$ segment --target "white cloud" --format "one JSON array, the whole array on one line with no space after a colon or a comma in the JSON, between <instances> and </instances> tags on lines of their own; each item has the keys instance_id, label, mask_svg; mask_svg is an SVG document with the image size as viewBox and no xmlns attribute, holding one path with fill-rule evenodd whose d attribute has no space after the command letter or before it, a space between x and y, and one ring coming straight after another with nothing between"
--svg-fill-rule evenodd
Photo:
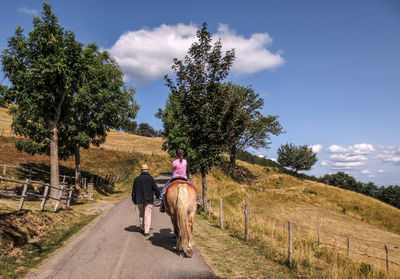
<instances>
[{"instance_id":1,"label":"white cloud","mask_svg":"<svg viewBox=\"0 0 400 279\"><path fill-rule=\"evenodd\" d=\"M343 154L334 154L329 157L329 158L334 161L350 162L355 161L368 161L368 158L365 156L361 155Z\"/></svg>"},{"instance_id":2,"label":"white cloud","mask_svg":"<svg viewBox=\"0 0 400 279\"><path fill-rule=\"evenodd\" d=\"M333 169L352 169L367 165L366 164L366 162L334 162L330 164L330 167Z\"/></svg>"},{"instance_id":3,"label":"white cloud","mask_svg":"<svg viewBox=\"0 0 400 279\"><path fill-rule=\"evenodd\" d=\"M378 150L380 154L376 157L384 162L389 162L397 164L400 164L400 146L398 147L390 146L384 147L386 146L380 146L379 145Z\"/></svg>"},{"instance_id":4,"label":"white cloud","mask_svg":"<svg viewBox=\"0 0 400 279\"><path fill-rule=\"evenodd\" d=\"M356 144L351 148L353 153L356 154L370 154L374 152L375 152L375 148L370 144L367 144L363 143L361 144Z\"/></svg>"},{"instance_id":5,"label":"white cloud","mask_svg":"<svg viewBox=\"0 0 400 279\"><path fill-rule=\"evenodd\" d=\"M334 153L343 153L348 151L347 149L341 146L335 145L331 145L328 149L329 152Z\"/></svg>"},{"instance_id":6,"label":"white cloud","mask_svg":"<svg viewBox=\"0 0 400 279\"><path fill-rule=\"evenodd\" d=\"M330 162L326 160L323 160L320 165L326 167L328 167L330 164Z\"/></svg>"},{"instance_id":7,"label":"white cloud","mask_svg":"<svg viewBox=\"0 0 400 279\"><path fill-rule=\"evenodd\" d=\"M361 174L366 175L368 175L372 173L368 170L365 169L361 171Z\"/></svg>"},{"instance_id":8,"label":"white cloud","mask_svg":"<svg viewBox=\"0 0 400 279\"><path fill-rule=\"evenodd\" d=\"M312 150L314 153L318 153L322 151L323 147L322 145L319 144L311 146Z\"/></svg>"},{"instance_id":9,"label":"white cloud","mask_svg":"<svg viewBox=\"0 0 400 279\"><path fill-rule=\"evenodd\" d=\"M24 6L25 7L19 7L18 10L17 8L18 12L23 13L29 15L37 15L39 14L37 10L35 9L30 9Z\"/></svg>"},{"instance_id":10,"label":"white cloud","mask_svg":"<svg viewBox=\"0 0 400 279\"><path fill-rule=\"evenodd\" d=\"M384 173L385 171L381 169L382 170L378 170L378 173Z\"/></svg>"},{"instance_id":11,"label":"white cloud","mask_svg":"<svg viewBox=\"0 0 400 279\"><path fill-rule=\"evenodd\" d=\"M344 147L337 145L331 145L328 149L329 152L334 153L344 153L357 154L366 155L375 152L375 148L370 144L360 143L362 144L356 144L352 146Z\"/></svg>"},{"instance_id":12,"label":"white cloud","mask_svg":"<svg viewBox=\"0 0 400 279\"><path fill-rule=\"evenodd\" d=\"M171 67L173 58L183 59L191 45L196 39L196 32L198 28L194 24L184 25L186 24L169 25L163 24L158 27L151 29L145 28L124 33L120 37L109 50L111 54L117 61L123 70L127 78L139 82L148 82L161 77L166 74L173 74ZM218 28L218 32L212 36L214 42L221 38L222 44L225 51L234 47L236 54L236 58L231 70L236 74L251 74L262 70L275 68L281 65L285 62L280 53L271 53L267 48L273 41L268 33L258 33L252 34L249 39L239 35L233 30L229 29L229 25L220 24Z\"/></svg>"},{"instance_id":13,"label":"white cloud","mask_svg":"<svg viewBox=\"0 0 400 279\"><path fill-rule=\"evenodd\" d=\"M225 50L235 49L236 58L231 70L237 74L250 74L267 69L275 68L282 65L285 61L281 56L280 51L274 54L267 50L267 47L272 44L273 40L268 33L255 33L250 36L250 39L240 35L237 35L235 30L229 29L229 26L225 24L220 24L218 28L218 32L212 36L215 41L220 38L224 49Z\"/></svg>"},{"instance_id":14,"label":"white cloud","mask_svg":"<svg viewBox=\"0 0 400 279\"><path fill-rule=\"evenodd\" d=\"M277 158L268 158L271 160L275 162L277 162Z\"/></svg>"}]
</instances>

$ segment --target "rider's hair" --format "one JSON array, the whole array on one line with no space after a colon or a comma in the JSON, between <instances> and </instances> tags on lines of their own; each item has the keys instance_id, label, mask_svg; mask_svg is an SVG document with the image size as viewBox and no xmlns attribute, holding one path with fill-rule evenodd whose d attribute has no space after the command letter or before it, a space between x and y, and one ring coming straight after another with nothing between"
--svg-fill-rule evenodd
<instances>
[{"instance_id":1,"label":"rider's hair","mask_svg":"<svg viewBox=\"0 0 400 279\"><path fill-rule=\"evenodd\" d=\"M184 151L182 149L178 148L176 151L175 155L176 153L176 156L180 159L181 163L184 157Z\"/></svg>"}]
</instances>

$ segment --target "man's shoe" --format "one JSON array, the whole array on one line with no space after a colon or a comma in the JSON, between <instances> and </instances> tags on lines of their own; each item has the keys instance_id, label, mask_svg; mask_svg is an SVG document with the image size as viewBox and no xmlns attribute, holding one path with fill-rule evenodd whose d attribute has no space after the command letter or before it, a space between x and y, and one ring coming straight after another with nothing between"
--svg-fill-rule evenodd
<instances>
[{"instance_id":1,"label":"man's shoe","mask_svg":"<svg viewBox=\"0 0 400 279\"><path fill-rule=\"evenodd\" d=\"M154 201L153 205L154 207L158 207L161 206L162 202L159 200L155 200L157 201Z\"/></svg>"},{"instance_id":2,"label":"man's shoe","mask_svg":"<svg viewBox=\"0 0 400 279\"><path fill-rule=\"evenodd\" d=\"M163 202L160 208L160 212L165 213L165 208Z\"/></svg>"}]
</instances>

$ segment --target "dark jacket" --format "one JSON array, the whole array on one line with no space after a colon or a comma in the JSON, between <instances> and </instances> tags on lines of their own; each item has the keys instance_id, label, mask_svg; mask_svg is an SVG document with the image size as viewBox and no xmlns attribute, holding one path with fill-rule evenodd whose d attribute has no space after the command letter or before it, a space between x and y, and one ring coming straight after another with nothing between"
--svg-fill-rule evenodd
<instances>
[{"instance_id":1,"label":"dark jacket","mask_svg":"<svg viewBox=\"0 0 400 279\"><path fill-rule=\"evenodd\" d=\"M142 172L140 176L136 177L133 184L132 193L132 199L133 203L138 204L149 203L153 203L153 193L155 193L156 197L159 198L160 194L160 192L153 177L148 173L146 172Z\"/></svg>"}]
</instances>

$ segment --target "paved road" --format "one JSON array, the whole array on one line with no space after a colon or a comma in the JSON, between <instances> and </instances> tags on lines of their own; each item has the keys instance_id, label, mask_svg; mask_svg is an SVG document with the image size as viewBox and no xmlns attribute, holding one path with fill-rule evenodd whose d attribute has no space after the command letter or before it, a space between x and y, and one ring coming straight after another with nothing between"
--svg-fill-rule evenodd
<instances>
[{"instance_id":1,"label":"paved road","mask_svg":"<svg viewBox=\"0 0 400 279\"><path fill-rule=\"evenodd\" d=\"M175 242L172 225L168 216L164 213L160 213L157 207L152 210L152 224L149 237L141 235L138 218L138 209L135 209L129 197L105 211L105 213L59 251L50 259L45 262L41 268L31 273L27 278L54 278L67 279L94 278L98 279L105 278L109 279L126 278L215 278L214 274L196 249L192 258L185 258L174 251ZM155 179L160 187L169 176L164 175Z\"/></svg>"}]
</instances>

